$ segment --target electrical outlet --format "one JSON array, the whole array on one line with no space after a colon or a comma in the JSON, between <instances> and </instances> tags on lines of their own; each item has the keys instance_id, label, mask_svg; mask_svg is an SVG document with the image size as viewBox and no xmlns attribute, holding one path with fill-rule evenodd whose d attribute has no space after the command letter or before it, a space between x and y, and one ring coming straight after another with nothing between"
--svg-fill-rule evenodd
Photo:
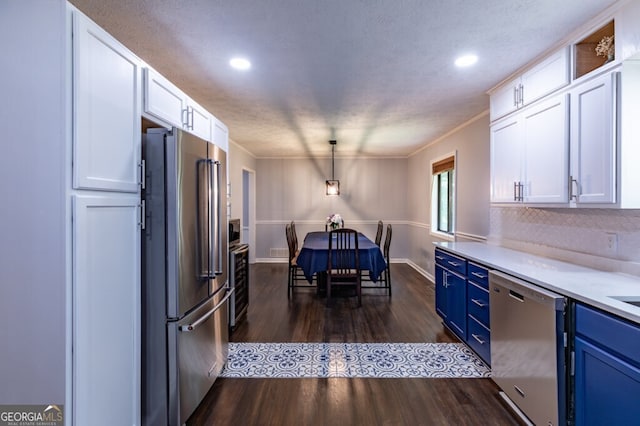
<instances>
[{"instance_id":1,"label":"electrical outlet","mask_svg":"<svg viewBox=\"0 0 640 426\"><path fill-rule=\"evenodd\" d=\"M617 253L618 239L618 235L615 233L606 233L606 248L607 252L612 253Z\"/></svg>"}]
</instances>

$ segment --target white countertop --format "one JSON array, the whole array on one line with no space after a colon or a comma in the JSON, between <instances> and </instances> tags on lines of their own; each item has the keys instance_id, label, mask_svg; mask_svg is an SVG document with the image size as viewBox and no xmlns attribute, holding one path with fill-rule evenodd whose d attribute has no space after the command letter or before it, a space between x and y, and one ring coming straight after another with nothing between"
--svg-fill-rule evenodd
<instances>
[{"instance_id":1,"label":"white countertop","mask_svg":"<svg viewBox=\"0 0 640 426\"><path fill-rule=\"evenodd\" d=\"M481 264L491 269L496 269L560 294L599 308L640 324L640 308L613 298L610 296L640 300L640 277L625 274L601 271L506 248L482 243L468 242L434 242L436 246Z\"/></svg>"}]
</instances>

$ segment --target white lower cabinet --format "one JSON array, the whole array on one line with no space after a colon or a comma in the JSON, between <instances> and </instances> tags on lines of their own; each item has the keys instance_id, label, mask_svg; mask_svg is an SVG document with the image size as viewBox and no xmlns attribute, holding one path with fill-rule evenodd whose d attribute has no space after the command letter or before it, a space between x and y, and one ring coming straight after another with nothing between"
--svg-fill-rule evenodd
<instances>
[{"instance_id":1,"label":"white lower cabinet","mask_svg":"<svg viewBox=\"0 0 640 426\"><path fill-rule=\"evenodd\" d=\"M75 195L73 199L73 221L72 236L73 258L73 385L73 425L140 425L140 256L139 197L134 195L94 196Z\"/></svg>"}]
</instances>

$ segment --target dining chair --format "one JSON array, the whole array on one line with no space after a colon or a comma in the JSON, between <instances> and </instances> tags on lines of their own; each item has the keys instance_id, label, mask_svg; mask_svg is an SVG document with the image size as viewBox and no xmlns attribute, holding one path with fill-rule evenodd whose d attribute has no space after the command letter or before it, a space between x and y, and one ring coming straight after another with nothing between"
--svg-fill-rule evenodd
<instances>
[{"instance_id":1,"label":"dining chair","mask_svg":"<svg viewBox=\"0 0 640 426\"><path fill-rule=\"evenodd\" d=\"M379 220L377 226L377 230L375 240L375 244L380 247L383 232L384 228L383 221L381 220Z\"/></svg>"},{"instance_id":2,"label":"dining chair","mask_svg":"<svg viewBox=\"0 0 640 426\"><path fill-rule=\"evenodd\" d=\"M299 249L298 242L297 234L295 226L295 222L293 220L290 222L291 228L291 232L294 244L296 255L299 253Z\"/></svg>"},{"instance_id":3,"label":"dining chair","mask_svg":"<svg viewBox=\"0 0 640 426\"><path fill-rule=\"evenodd\" d=\"M327 268L327 306L331 301L332 286L355 286L356 293L358 300L358 306L361 307L361 283L359 254L358 235L357 231L347 228L340 228L329 232L329 244Z\"/></svg>"},{"instance_id":4,"label":"dining chair","mask_svg":"<svg viewBox=\"0 0 640 426\"><path fill-rule=\"evenodd\" d=\"M306 288L314 287L313 280L310 284L306 279L302 270L297 263L298 252L297 245L297 238L295 234L295 226L292 221L291 223L285 225L285 231L288 248L288 278L287 282L288 292L288 298L292 297L294 288L299 287L308 287ZM302 281L302 285L295 284Z\"/></svg>"},{"instance_id":5,"label":"dining chair","mask_svg":"<svg viewBox=\"0 0 640 426\"><path fill-rule=\"evenodd\" d=\"M383 254L386 263L386 267L381 276L381 279L385 287L388 291L389 296L391 296L391 284L390 261L390 256L389 254L392 235L392 228L391 224L388 224L383 249Z\"/></svg>"},{"instance_id":6,"label":"dining chair","mask_svg":"<svg viewBox=\"0 0 640 426\"><path fill-rule=\"evenodd\" d=\"M370 289L372 288L377 289L386 289L390 297L391 295L390 263L389 252L392 234L392 225L388 223L386 235L383 247L381 249L385 262L386 267L376 282L370 285L361 285L361 288ZM374 282L367 270L361 270L361 282ZM379 234L383 234L381 230Z\"/></svg>"}]
</instances>

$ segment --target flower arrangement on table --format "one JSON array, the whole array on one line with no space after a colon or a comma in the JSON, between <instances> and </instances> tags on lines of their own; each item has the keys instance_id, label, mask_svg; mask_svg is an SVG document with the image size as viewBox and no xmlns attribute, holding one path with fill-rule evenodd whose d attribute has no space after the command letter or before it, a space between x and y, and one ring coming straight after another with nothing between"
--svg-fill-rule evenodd
<instances>
[{"instance_id":1,"label":"flower arrangement on table","mask_svg":"<svg viewBox=\"0 0 640 426\"><path fill-rule=\"evenodd\" d=\"M615 46L614 43L614 36L604 36L596 46L595 51L597 56L602 56L607 57L607 62L608 62L614 59Z\"/></svg>"},{"instance_id":2,"label":"flower arrangement on table","mask_svg":"<svg viewBox=\"0 0 640 426\"><path fill-rule=\"evenodd\" d=\"M341 214L335 213L327 217L326 222L327 226L331 229L336 229L340 227L342 223L342 219L340 215Z\"/></svg>"}]
</instances>

